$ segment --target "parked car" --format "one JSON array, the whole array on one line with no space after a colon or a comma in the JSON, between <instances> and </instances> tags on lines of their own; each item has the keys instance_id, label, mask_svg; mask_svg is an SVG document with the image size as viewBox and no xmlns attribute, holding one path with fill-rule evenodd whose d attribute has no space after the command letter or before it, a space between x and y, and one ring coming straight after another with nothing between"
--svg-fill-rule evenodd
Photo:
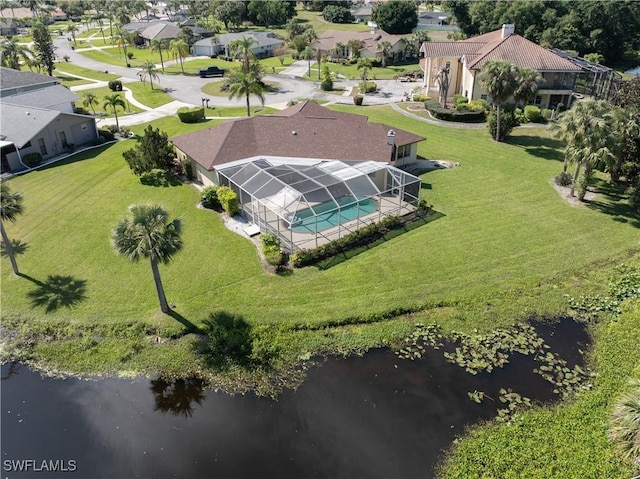
<instances>
[{"instance_id":1,"label":"parked car","mask_svg":"<svg viewBox=\"0 0 640 479\"><path fill-rule=\"evenodd\" d=\"M203 78L211 76L224 76L226 70L222 68L220 68L216 66L210 66L206 68L199 70L199 75L202 79Z\"/></svg>"}]
</instances>

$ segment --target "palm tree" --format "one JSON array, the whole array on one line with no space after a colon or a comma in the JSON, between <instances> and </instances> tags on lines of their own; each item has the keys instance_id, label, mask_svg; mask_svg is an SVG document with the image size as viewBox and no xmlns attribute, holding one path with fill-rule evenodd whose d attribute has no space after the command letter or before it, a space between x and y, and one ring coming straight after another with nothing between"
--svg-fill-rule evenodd
<instances>
[{"instance_id":1,"label":"palm tree","mask_svg":"<svg viewBox=\"0 0 640 479\"><path fill-rule=\"evenodd\" d=\"M543 81L543 76L536 70L527 68L518 69L520 73L517 80L518 84L513 96L517 104L521 102L526 105L530 101L534 99L538 90L539 86Z\"/></svg>"},{"instance_id":2,"label":"palm tree","mask_svg":"<svg viewBox=\"0 0 640 479\"><path fill-rule=\"evenodd\" d=\"M169 47L169 51L173 58L179 58L180 63L182 72L184 74L183 58L187 56L189 52L189 47L187 43L182 39L177 39L171 40Z\"/></svg>"},{"instance_id":3,"label":"palm tree","mask_svg":"<svg viewBox=\"0 0 640 479\"><path fill-rule=\"evenodd\" d=\"M250 68L250 61L256 58L255 54L251 48L255 41L252 37L242 37L241 39L230 42L229 48L231 53L231 56L235 59L241 58L243 62L243 71L248 72Z\"/></svg>"},{"instance_id":4,"label":"palm tree","mask_svg":"<svg viewBox=\"0 0 640 479\"><path fill-rule=\"evenodd\" d=\"M239 68L235 68L230 74L228 78L229 90L229 99L237 98L246 97L247 116L250 116L250 95L256 95L260 100L263 106L265 101L264 90L260 77L253 68L247 72Z\"/></svg>"},{"instance_id":5,"label":"palm tree","mask_svg":"<svg viewBox=\"0 0 640 479\"><path fill-rule=\"evenodd\" d=\"M636 380L631 384L635 387L630 392L624 395L617 400L610 418L610 423L609 436L613 442L614 446L623 458L630 460L640 465L640 381Z\"/></svg>"},{"instance_id":6,"label":"palm tree","mask_svg":"<svg viewBox=\"0 0 640 479\"><path fill-rule=\"evenodd\" d=\"M71 33L75 48L76 47L77 47L76 37L75 34L78 30L78 27L74 24L69 24L66 30L67 33Z\"/></svg>"},{"instance_id":7,"label":"palm tree","mask_svg":"<svg viewBox=\"0 0 640 479\"><path fill-rule=\"evenodd\" d=\"M112 232L112 243L117 253L127 257L130 261L135 262L143 258L149 259L160 304L161 311L166 314L170 312L162 284L158 267L159 263L168 264L174 255L182 249L182 240L180 236L181 222L178 218L168 223L168 213L161 205L145 204L135 204L128 207L131 216L125 218L116 224Z\"/></svg>"},{"instance_id":8,"label":"palm tree","mask_svg":"<svg viewBox=\"0 0 640 479\"><path fill-rule=\"evenodd\" d=\"M386 68L387 60L389 53L393 47L391 43L388 41L383 41L378 44L378 47L381 51L382 55L382 66Z\"/></svg>"},{"instance_id":9,"label":"palm tree","mask_svg":"<svg viewBox=\"0 0 640 479\"><path fill-rule=\"evenodd\" d=\"M1 219L0 224L0 229L2 240L4 244L12 266L13 272L17 275L19 272L12 245L6 233L4 226L5 221L15 222L17 216L23 212L22 200L23 200L21 193L11 193L9 186L3 181L0 185L0 215Z\"/></svg>"},{"instance_id":10,"label":"palm tree","mask_svg":"<svg viewBox=\"0 0 640 479\"><path fill-rule=\"evenodd\" d=\"M360 52L364 47L364 43L362 40L353 38L355 39L352 39L347 42L347 46L350 50L350 58L352 59L361 57L360 56Z\"/></svg>"},{"instance_id":11,"label":"palm tree","mask_svg":"<svg viewBox=\"0 0 640 479\"><path fill-rule=\"evenodd\" d=\"M123 28L119 28L117 31L117 37L116 35L115 45L123 49L124 56L125 60L127 66L129 66L129 60L127 52L127 45L133 44L133 38L132 33L128 31Z\"/></svg>"},{"instance_id":12,"label":"palm tree","mask_svg":"<svg viewBox=\"0 0 640 479\"><path fill-rule=\"evenodd\" d=\"M156 38L151 40L150 48L151 52L159 52L161 64L162 68L163 73L164 71L164 67L162 51L168 49L168 45L165 39L160 39Z\"/></svg>"},{"instance_id":13,"label":"palm tree","mask_svg":"<svg viewBox=\"0 0 640 479\"><path fill-rule=\"evenodd\" d=\"M23 59L27 64L31 59L32 51L24 45L19 44L17 38L12 38L1 44L0 48L1 62L2 66L16 70L20 70L20 59Z\"/></svg>"},{"instance_id":14,"label":"palm tree","mask_svg":"<svg viewBox=\"0 0 640 479\"><path fill-rule=\"evenodd\" d=\"M125 102L119 94L113 94L111 95L106 95L104 98L104 102L103 107L106 111L107 107L112 107L115 117L117 130L119 130L119 125L117 112L117 108L122 107L125 111Z\"/></svg>"},{"instance_id":15,"label":"palm tree","mask_svg":"<svg viewBox=\"0 0 640 479\"><path fill-rule=\"evenodd\" d=\"M358 60L357 67L357 71L362 70L362 78L364 85L364 91L359 93L362 93L366 92L367 75L368 69L369 71L372 67L372 63L371 59L367 58L361 58Z\"/></svg>"},{"instance_id":16,"label":"palm tree","mask_svg":"<svg viewBox=\"0 0 640 479\"><path fill-rule=\"evenodd\" d=\"M142 72L141 79L144 81L148 76L150 81L152 90L154 89L153 80L154 78L159 81L158 71L156 65L150 61L146 61L141 68L142 68Z\"/></svg>"},{"instance_id":17,"label":"palm tree","mask_svg":"<svg viewBox=\"0 0 640 479\"><path fill-rule=\"evenodd\" d=\"M336 44L334 50L333 50L336 55L337 58L342 58L345 46L344 44L340 42L336 42Z\"/></svg>"},{"instance_id":18,"label":"palm tree","mask_svg":"<svg viewBox=\"0 0 640 479\"><path fill-rule=\"evenodd\" d=\"M500 134L500 108L514 93L518 85L517 80L519 76L519 70L517 66L510 62L502 60L494 60L492 61L487 61L480 72L479 79L481 85L491 98L492 102L496 108L496 135L495 140L499 142Z\"/></svg>"},{"instance_id":19,"label":"palm tree","mask_svg":"<svg viewBox=\"0 0 640 479\"><path fill-rule=\"evenodd\" d=\"M603 101L595 100L587 100L578 102L569 110L562 114L556 123L551 128L555 136L566 142L564 171L566 172L568 164L575 163L576 167L574 172L571 190L571 195L574 196L581 170L584 170L584 177L579 189L579 200L584 199L589 178L596 166L601 166L615 160L613 153L615 142L614 118L609 104Z\"/></svg>"},{"instance_id":20,"label":"palm tree","mask_svg":"<svg viewBox=\"0 0 640 479\"><path fill-rule=\"evenodd\" d=\"M92 92L85 92L87 93L83 93L83 106L86 107L91 107L92 110L94 115L96 114L95 111L94 105L98 105L99 103L98 99L96 94Z\"/></svg>"}]
</instances>

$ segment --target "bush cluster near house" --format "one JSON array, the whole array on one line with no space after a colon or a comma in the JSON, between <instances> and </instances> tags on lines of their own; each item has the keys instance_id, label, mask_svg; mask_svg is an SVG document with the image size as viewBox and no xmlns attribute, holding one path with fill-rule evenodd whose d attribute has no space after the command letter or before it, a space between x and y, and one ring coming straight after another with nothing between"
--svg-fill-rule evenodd
<instances>
[{"instance_id":1,"label":"bush cluster near house","mask_svg":"<svg viewBox=\"0 0 640 479\"><path fill-rule=\"evenodd\" d=\"M218 210L222 208L222 206L217 194L218 186L209 186L204 188L202 192L200 197L200 201L203 207L210 209Z\"/></svg>"},{"instance_id":2,"label":"bush cluster near house","mask_svg":"<svg viewBox=\"0 0 640 479\"><path fill-rule=\"evenodd\" d=\"M262 245L262 252L267 263L273 266L281 266L283 259L283 255L282 251L280 247L280 241L276 234L272 233L263 233L260 237Z\"/></svg>"},{"instance_id":3,"label":"bush cluster near house","mask_svg":"<svg viewBox=\"0 0 640 479\"><path fill-rule=\"evenodd\" d=\"M470 110L466 103L464 102L459 103L460 106L453 109L443 108L438 101L429 99L424 104L426 109L436 118L444 121L467 122L480 122L485 120L485 109Z\"/></svg>"},{"instance_id":4,"label":"bush cluster near house","mask_svg":"<svg viewBox=\"0 0 640 479\"><path fill-rule=\"evenodd\" d=\"M133 173L138 176L148 173L155 169L166 171L170 171L174 164L174 150L168 140L167 134L149 125L144 131L144 134L137 145L133 148L123 152L123 156Z\"/></svg>"},{"instance_id":5,"label":"bush cluster near house","mask_svg":"<svg viewBox=\"0 0 640 479\"><path fill-rule=\"evenodd\" d=\"M235 192L230 188L225 186L221 186L217 188L216 193L218 199L221 205L225 212L228 216L232 216L238 213L239 209L239 205L237 196Z\"/></svg>"}]
</instances>

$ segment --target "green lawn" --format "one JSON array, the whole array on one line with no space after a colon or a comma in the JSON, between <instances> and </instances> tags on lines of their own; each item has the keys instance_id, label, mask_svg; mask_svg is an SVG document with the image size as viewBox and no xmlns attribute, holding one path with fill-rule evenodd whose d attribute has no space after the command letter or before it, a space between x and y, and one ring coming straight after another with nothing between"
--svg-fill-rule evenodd
<instances>
[{"instance_id":1,"label":"green lawn","mask_svg":"<svg viewBox=\"0 0 640 479\"><path fill-rule=\"evenodd\" d=\"M415 63L403 65L390 65L385 68L379 67L368 68L367 75L368 80L385 79L393 79L395 76L404 74L406 72L412 72L419 71L419 66ZM350 79L362 79L362 70L357 70L357 64L344 64L328 62L330 69L334 74L338 74ZM312 66L312 78L317 78L317 66Z\"/></svg>"},{"instance_id":2,"label":"green lawn","mask_svg":"<svg viewBox=\"0 0 640 479\"><path fill-rule=\"evenodd\" d=\"M122 50L117 47L109 47L98 50L87 50L79 52L81 54L91 59L101 62L118 66L126 66L126 64ZM128 47L127 52L133 53L134 57L127 62L132 66L130 67L138 67L143 65L146 61L150 61L159 63L159 55L154 53L153 55L150 50L141 48L134 48Z\"/></svg>"},{"instance_id":3,"label":"green lawn","mask_svg":"<svg viewBox=\"0 0 640 479\"><path fill-rule=\"evenodd\" d=\"M246 117L246 107L242 106L243 107L225 107L205 108L205 115L212 118L219 117ZM279 111L273 108L262 106L258 103L257 105L251 105L250 107L252 115L262 115L275 113L275 112Z\"/></svg>"},{"instance_id":4,"label":"green lawn","mask_svg":"<svg viewBox=\"0 0 640 479\"><path fill-rule=\"evenodd\" d=\"M55 69L63 74L65 73L69 73L77 75L88 78L94 79L100 81L110 81L119 78L119 76L114 74L105 73L104 71L99 71L93 70L78 66L72 63L66 62L60 62L55 64Z\"/></svg>"},{"instance_id":5,"label":"green lawn","mask_svg":"<svg viewBox=\"0 0 640 479\"><path fill-rule=\"evenodd\" d=\"M90 107L84 107L82 103L83 101L83 95L88 92L94 93L97 97L99 104L94 106L96 114L105 113L107 117L113 117L113 111L110 106L106 112L103 107L105 95L119 94L128 106L127 110L123 112L122 108L118 108L118 116L125 116L131 114L143 112L143 110L134 105L127 102L124 95L124 92L114 92L107 87L101 87L75 92L80 98L77 102L77 106L81 106L89 112L94 112Z\"/></svg>"},{"instance_id":6,"label":"green lawn","mask_svg":"<svg viewBox=\"0 0 640 479\"><path fill-rule=\"evenodd\" d=\"M8 231L32 245L21 260L24 270L38 279L61 270L87 280L91 295L75 308L43 316L23 298L30 285L7 276L7 267L3 271L7 296L3 303L5 313L42 317L117 321L125 318L147 320L155 317L156 307L152 284L132 279L145 268L116 261L105 243L111 223L121 214L128 203L148 197L163 201L173 213L184 215L187 247L164 272L168 296L184 316L197 323L211 309L224 308L253 322L318 323L434 301L463 302L529 288L548 277L577 270L638 246L636 226L607 213L607 197L600 207L569 207L552 188L548 180L560 170L560 156L553 148L556 144L542 132L530 129L517 131L509 145L490 142L485 131L451 130L414 122L385 107L340 107L344 110L367 113L374 119L427 136L428 140L419 147L420 155L460 162L460 168L424 174L424 195L445 217L356 257L325 272L309 267L287 277L272 277L261 270L252 244L224 230L218 216L192 208L198 194L187 185L167 190L140 186L119 157L124 144L114 145L97 158L22 176L12 181L14 189L25 192L27 213ZM60 234L76 236L70 222L83 221L76 241L56 242ZM34 227L50 214L55 203L56 219L45 231ZM104 190L120 192L105 205L98 200ZM487 327L498 319L487 317L478 326ZM51 241L56 243L56 256L49 255ZM136 301L117 300L135 294ZM498 321L510 322L516 318L508 315ZM593 248L594 244L606 244L608 248ZM41 189L42 181L53 186ZM550 306L559 298L549 297Z\"/></svg>"},{"instance_id":7,"label":"green lawn","mask_svg":"<svg viewBox=\"0 0 640 479\"><path fill-rule=\"evenodd\" d=\"M76 86L94 83L90 80L85 80L72 76L70 76L56 69L53 74L60 80L60 83L70 89L72 86Z\"/></svg>"},{"instance_id":8,"label":"green lawn","mask_svg":"<svg viewBox=\"0 0 640 479\"><path fill-rule=\"evenodd\" d=\"M160 85L157 80L154 80L154 88L152 91L150 83L148 80L144 82L133 82L125 84L125 87L130 89L132 91L134 98L143 104L151 108L155 108L171 102L173 98L163 91L161 83Z\"/></svg>"}]
</instances>

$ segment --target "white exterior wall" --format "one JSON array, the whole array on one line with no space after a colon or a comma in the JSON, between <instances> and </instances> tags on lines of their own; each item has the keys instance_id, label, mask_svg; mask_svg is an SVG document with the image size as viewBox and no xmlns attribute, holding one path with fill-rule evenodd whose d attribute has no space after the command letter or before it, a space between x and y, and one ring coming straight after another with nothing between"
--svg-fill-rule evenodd
<instances>
[{"instance_id":1,"label":"white exterior wall","mask_svg":"<svg viewBox=\"0 0 640 479\"><path fill-rule=\"evenodd\" d=\"M449 85L447 96L447 98L452 98L454 94L458 93L461 89L457 82L460 69L464 68L458 57L447 57L445 58L426 58L425 65L425 71L423 81L423 85L428 95L436 100L439 96L439 87L436 82L436 75L439 69L445 66L447 61L450 62Z\"/></svg>"}]
</instances>

